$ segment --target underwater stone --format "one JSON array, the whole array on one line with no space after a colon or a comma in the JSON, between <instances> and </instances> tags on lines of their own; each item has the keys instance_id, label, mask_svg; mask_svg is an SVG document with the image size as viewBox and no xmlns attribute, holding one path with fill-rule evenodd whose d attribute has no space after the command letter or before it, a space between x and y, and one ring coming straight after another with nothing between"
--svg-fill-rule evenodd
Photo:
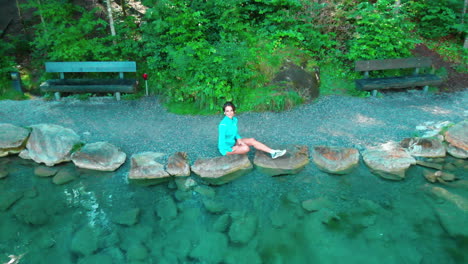
<instances>
[{"instance_id":1,"label":"underwater stone","mask_svg":"<svg viewBox=\"0 0 468 264\"><path fill-rule=\"evenodd\" d=\"M172 198L173 197L165 197L157 203L157 207L156 210L159 217L165 220L168 220L173 219L177 217L177 210L178 212L177 206L175 202Z\"/></svg>"},{"instance_id":2,"label":"underwater stone","mask_svg":"<svg viewBox=\"0 0 468 264\"><path fill-rule=\"evenodd\" d=\"M111 264L115 263L112 257L106 254L102 253L98 254L96 254L84 257L79 259L77 264L88 264L92 263L99 264Z\"/></svg>"},{"instance_id":3,"label":"underwater stone","mask_svg":"<svg viewBox=\"0 0 468 264\"><path fill-rule=\"evenodd\" d=\"M71 251L78 254L85 255L85 256L90 255L98 249L98 234L97 236L96 231L93 227L89 226L85 226L76 232L73 237L71 243Z\"/></svg>"},{"instance_id":4,"label":"underwater stone","mask_svg":"<svg viewBox=\"0 0 468 264\"><path fill-rule=\"evenodd\" d=\"M136 243L136 244L131 245L127 252L127 258L129 261L134 260L145 260L148 256L148 252L147 248L140 243Z\"/></svg>"},{"instance_id":5,"label":"underwater stone","mask_svg":"<svg viewBox=\"0 0 468 264\"><path fill-rule=\"evenodd\" d=\"M270 154L260 151L256 151L254 162L255 166L261 171L266 174L270 176L287 175L292 174L296 174L300 171L309 163L308 150L307 146L291 145L286 147L287 153L283 156L276 159L271 158Z\"/></svg>"},{"instance_id":6,"label":"underwater stone","mask_svg":"<svg viewBox=\"0 0 468 264\"><path fill-rule=\"evenodd\" d=\"M5 192L0 195L0 211L5 211L9 209L12 205L23 197L23 192L17 191L8 191L10 192Z\"/></svg>"},{"instance_id":7,"label":"underwater stone","mask_svg":"<svg viewBox=\"0 0 468 264\"><path fill-rule=\"evenodd\" d=\"M447 142L456 147L465 151L468 151L468 121L463 121L457 124L456 124L448 129L445 133L445 138Z\"/></svg>"},{"instance_id":8,"label":"underwater stone","mask_svg":"<svg viewBox=\"0 0 468 264\"><path fill-rule=\"evenodd\" d=\"M231 214L232 222L228 232L230 240L234 243L239 243L244 244L250 241L254 235L256 231L257 227L257 218L253 215L245 213L239 212L234 212Z\"/></svg>"},{"instance_id":9,"label":"underwater stone","mask_svg":"<svg viewBox=\"0 0 468 264\"><path fill-rule=\"evenodd\" d=\"M190 176L190 167L187 160L187 153L185 152L176 152L176 153L169 157L168 160L166 169L169 174L173 176L179 177Z\"/></svg>"},{"instance_id":10,"label":"underwater stone","mask_svg":"<svg viewBox=\"0 0 468 264\"><path fill-rule=\"evenodd\" d=\"M301 204L303 209L307 211L312 212L318 211L323 208L329 207L331 203L330 202L327 198L323 197L319 197L321 198L305 200Z\"/></svg>"},{"instance_id":11,"label":"underwater stone","mask_svg":"<svg viewBox=\"0 0 468 264\"><path fill-rule=\"evenodd\" d=\"M58 173L58 168L52 167L43 166L39 166L34 169L34 173L36 176L43 177L50 177L56 175L57 171Z\"/></svg>"},{"instance_id":12,"label":"underwater stone","mask_svg":"<svg viewBox=\"0 0 468 264\"><path fill-rule=\"evenodd\" d=\"M210 199L203 199L203 203L207 211L215 214L223 212L225 209L225 207L221 202Z\"/></svg>"},{"instance_id":13,"label":"underwater stone","mask_svg":"<svg viewBox=\"0 0 468 264\"><path fill-rule=\"evenodd\" d=\"M234 180L244 175L250 171L253 167L247 156L248 155L229 155L225 156L209 159L200 159L196 161L192 167L193 172L198 175L204 180L210 184L217 185L225 184Z\"/></svg>"},{"instance_id":14,"label":"underwater stone","mask_svg":"<svg viewBox=\"0 0 468 264\"><path fill-rule=\"evenodd\" d=\"M105 171L114 171L120 167L124 163L126 158L126 154L117 147L107 142L96 142L84 145L80 150L72 154L71 157L72 162L78 167L92 170Z\"/></svg>"},{"instance_id":15,"label":"underwater stone","mask_svg":"<svg viewBox=\"0 0 468 264\"><path fill-rule=\"evenodd\" d=\"M8 176L9 172L4 168L1 168L0 166L0 179L6 178Z\"/></svg>"},{"instance_id":16,"label":"underwater stone","mask_svg":"<svg viewBox=\"0 0 468 264\"><path fill-rule=\"evenodd\" d=\"M334 147L322 146L317 146L313 148L312 157L313 161L319 169L328 173L337 174L345 174L349 173L358 165L359 161L360 155L357 149L351 148Z\"/></svg>"},{"instance_id":17,"label":"underwater stone","mask_svg":"<svg viewBox=\"0 0 468 264\"><path fill-rule=\"evenodd\" d=\"M25 144L24 144L28 137L31 132L27 129L10 124L2 123L0 126L0 157L6 156L10 154L15 154L20 153L23 148L24 150Z\"/></svg>"},{"instance_id":18,"label":"underwater stone","mask_svg":"<svg viewBox=\"0 0 468 264\"><path fill-rule=\"evenodd\" d=\"M403 149L404 148L393 146L382 146L380 149L372 148L367 149L362 153L365 164L370 168L372 172L383 178L391 180L403 180L405 177L406 170L412 165L416 164L416 160Z\"/></svg>"},{"instance_id":19,"label":"underwater stone","mask_svg":"<svg viewBox=\"0 0 468 264\"><path fill-rule=\"evenodd\" d=\"M72 130L58 125L48 124L31 125L32 131L26 145L27 156L38 163L43 163L49 166L53 166L53 165L71 160L70 155L74 146L80 143L80 137Z\"/></svg>"},{"instance_id":20,"label":"underwater stone","mask_svg":"<svg viewBox=\"0 0 468 264\"><path fill-rule=\"evenodd\" d=\"M438 170L442 170L443 166L442 164L436 163L427 162L419 160L418 161L417 159L416 164L424 167L431 168Z\"/></svg>"},{"instance_id":21,"label":"underwater stone","mask_svg":"<svg viewBox=\"0 0 468 264\"><path fill-rule=\"evenodd\" d=\"M205 197L210 198L214 198L216 194L215 189L212 188L207 186L198 186L194 188L194 191L200 194Z\"/></svg>"},{"instance_id":22,"label":"underwater stone","mask_svg":"<svg viewBox=\"0 0 468 264\"><path fill-rule=\"evenodd\" d=\"M199 260L199 263L221 263L228 249L228 239L224 234L216 232L209 232L207 233L201 235L203 235L199 242L189 254L190 257Z\"/></svg>"},{"instance_id":23,"label":"underwater stone","mask_svg":"<svg viewBox=\"0 0 468 264\"><path fill-rule=\"evenodd\" d=\"M52 181L54 184L61 185L68 183L72 181L78 177L77 173L74 169L70 168L63 168L62 170L61 168L53 178Z\"/></svg>"},{"instance_id":24,"label":"underwater stone","mask_svg":"<svg viewBox=\"0 0 468 264\"><path fill-rule=\"evenodd\" d=\"M265 263L260 256L255 247L251 246L247 246L245 247L241 247L229 248L229 250L223 262L223 263L228 264L233 264L244 263L247 259L249 264L260 264ZM271 261L268 263L287 263L287 261L281 261L276 262L269 259Z\"/></svg>"},{"instance_id":25,"label":"underwater stone","mask_svg":"<svg viewBox=\"0 0 468 264\"><path fill-rule=\"evenodd\" d=\"M220 232L225 232L227 229L230 223L231 219L229 215L230 214L222 214L213 224L213 231Z\"/></svg>"},{"instance_id":26,"label":"underwater stone","mask_svg":"<svg viewBox=\"0 0 468 264\"><path fill-rule=\"evenodd\" d=\"M179 201L183 201L190 198L192 195L192 193L187 191L177 190L174 195L177 200Z\"/></svg>"},{"instance_id":27,"label":"underwater stone","mask_svg":"<svg viewBox=\"0 0 468 264\"><path fill-rule=\"evenodd\" d=\"M196 181L191 178L183 177L176 177L174 180L175 184L176 184L178 189L182 191L186 191L190 190L197 185Z\"/></svg>"},{"instance_id":28,"label":"underwater stone","mask_svg":"<svg viewBox=\"0 0 468 264\"><path fill-rule=\"evenodd\" d=\"M126 211L121 213L113 218L112 221L118 224L129 226L135 225L138 221L138 218L140 214L141 210L138 208L133 208L135 209L130 209Z\"/></svg>"},{"instance_id":29,"label":"underwater stone","mask_svg":"<svg viewBox=\"0 0 468 264\"><path fill-rule=\"evenodd\" d=\"M47 224L51 217L47 213L47 208L44 207L45 203L41 200L31 199L24 199L15 209L14 213L16 218L20 221L24 223L33 225L38 226L42 225Z\"/></svg>"},{"instance_id":30,"label":"underwater stone","mask_svg":"<svg viewBox=\"0 0 468 264\"><path fill-rule=\"evenodd\" d=\"M414 138L408 138L404 139L400 142L400 146L408 151L411 156L418 157L434 158L439 157L446 157L446 151L445 147L439 139L433 138L422 138L416 137Z\"/></svg>"}]
</instances>

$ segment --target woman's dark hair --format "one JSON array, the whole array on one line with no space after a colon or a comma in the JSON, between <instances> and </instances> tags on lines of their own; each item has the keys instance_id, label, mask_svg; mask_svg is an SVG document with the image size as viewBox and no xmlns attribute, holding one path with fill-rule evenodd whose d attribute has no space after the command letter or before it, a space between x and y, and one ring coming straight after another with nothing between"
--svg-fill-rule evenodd
<instances>
[{"instance_id":1,"label":"woman's dark hair","mask_svg":"<svg viewBox=\"0 0 468 264\"><path fill-rule=\"evenodd\" d=\"M231 106L233 111L235 112L236 108L234 104L231 102L226 102L223 106L223 112L225 112L225 108L228 106Z\"/></svg>"}]
</instances>

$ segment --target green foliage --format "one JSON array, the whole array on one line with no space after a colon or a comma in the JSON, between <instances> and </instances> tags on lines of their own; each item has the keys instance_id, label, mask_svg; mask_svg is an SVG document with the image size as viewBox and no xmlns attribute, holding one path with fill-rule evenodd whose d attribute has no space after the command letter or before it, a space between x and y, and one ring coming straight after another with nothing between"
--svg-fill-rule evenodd
<instances>
[{"instance_id":1,"label":"green foliage","mask_svg":"<svg viewBox=\"0 0 468 264\"><path fill-rule=\"evenodd\" d=\"M7 92L12 89L11 79L10 74L11 71L15 71L15 67L14 69L15 64L14 57L9 55L12 49L14 49L12 45L4 41L1 41L0 44L0 95L1 97L5 97Z\"/></svg>"},{"instance_id":2,"label":"green foliage","mask_svg":"<svg viewBox=\"0 0 468 264\"><path fill-rule=\"evenodd\" d=\"M374 4L366 2L358 4L356 9L350 14L349 18L355 21L356 32L353 38L349 42L349 52L347 56L350 60L382 59L391 58L406 57L411 55L410 51L414 46L415 40L411 33L415 25L407 21L403 10L396 9L394 5L396 1L388 0L379 0Z\"/></svg>"},{"instance_id":3,"label":"green foliage","mask_svg":"<svg viewBox=\"0 0 468 264\"><path fill-rule=\"evenodd\" d=\"M442 1L438 0L409 0L404 2L404 8L411 18L411 19L415 21L418 27L419 33L426 38L437 38L447 36L458 31L459 32L467 32L467 26L459 24L462 9L463 5L463 1L451 0L446 0Z\"/></svg>"}]
</instances>

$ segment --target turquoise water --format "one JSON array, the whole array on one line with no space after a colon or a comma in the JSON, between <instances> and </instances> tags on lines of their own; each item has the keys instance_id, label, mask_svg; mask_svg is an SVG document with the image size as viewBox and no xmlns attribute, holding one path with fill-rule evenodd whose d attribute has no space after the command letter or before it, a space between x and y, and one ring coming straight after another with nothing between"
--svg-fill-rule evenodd
<instances>
[{"instance_id":1,"label":"turquoise water","mask_svg":"<svg viewBox=\"0 0 468 264\"><path fill-rule=\"evenodd\" d=\"M14 157L0 158L0 167L10 172L0 183L0 263L9 262L9 255L21 255L20 263L279 263L468 263L468 238L458 234L456 230L466 230L468 223L468 187L467 162L448 158L449 162L456 164L452 172L458 176L458 181L446 184L431 184L425 180L420 167L410 168L404 181L398 182L384 180L372 174L363 164L351 174L340 176L323 173L311 163L297 175L270 177L255 170L231 183L220 186L205 186L195 175L190 176L198 183L186 190L174 181L154 186L140 186L126 182L127 164L116 172L98 172L73 168L72 163L56 166L62 169L70 169L76 179L64 185L55 185L50 178L42 178L34 175L35 163ZM318 211L309 211L303 208L302 202L313 200ZM449 197L441 196L438 187L448 191ZM442 219L447 212L450 220Z\"/></svg>"}]
</instances>

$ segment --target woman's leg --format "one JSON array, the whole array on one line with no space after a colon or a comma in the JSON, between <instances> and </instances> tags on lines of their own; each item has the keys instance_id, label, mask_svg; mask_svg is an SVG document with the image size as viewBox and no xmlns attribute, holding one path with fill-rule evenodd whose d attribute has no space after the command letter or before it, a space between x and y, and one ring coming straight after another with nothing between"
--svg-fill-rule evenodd
<instances>
[{"instance_id":1,"label":"woman's leg","mask_svg":"<svg viewBox=\"0 0 468 264\"><path fill-rule=\"evenodd\" d=\"M232 147L232 151L231 152L227 152L226 155L243 154L245 154L250 151L250 147L247 145L242 145L236 144L236 145Z\"/></svg>"},{"instance_id":2,"label":"woman's leg","mask_svg":"<svg viewBox=\"0 0 468 264\"><path fill-rule=\"evenodd\" d=\"M271 148L262 143L258 141L253 138L244 138L237 140L242 144L244 144L248 146L253 146L255 149L263 151L268 153L272 153L273 151Z\"/></svg>"}]
</instances>

